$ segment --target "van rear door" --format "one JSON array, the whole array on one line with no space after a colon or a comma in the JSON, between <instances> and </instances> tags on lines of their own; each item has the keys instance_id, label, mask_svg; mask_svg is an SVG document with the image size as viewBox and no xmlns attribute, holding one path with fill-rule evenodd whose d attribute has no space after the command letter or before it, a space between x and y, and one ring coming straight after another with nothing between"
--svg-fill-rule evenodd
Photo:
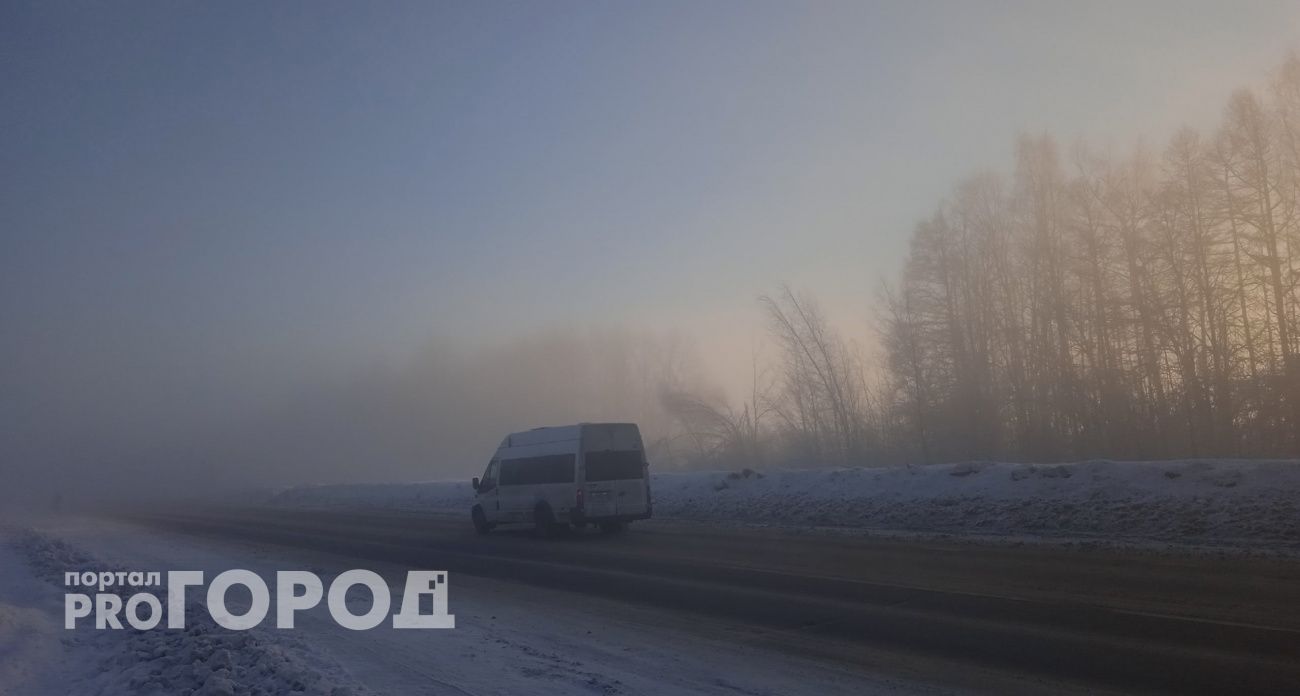
<instances>
[{"instance_id":1,"label":"van rear door","mask_svg":"<svg viewBox=\"0 0 1300 696\"><path fill-rule=\"evenodd\" d=\"M594 518L609 516L644 515L648 509L648 486L646 481L647 469L642 450L618 450L590 451L584 452L584 464L586 495L585 507L587 516Z\"/></svg>"}]
</instances>

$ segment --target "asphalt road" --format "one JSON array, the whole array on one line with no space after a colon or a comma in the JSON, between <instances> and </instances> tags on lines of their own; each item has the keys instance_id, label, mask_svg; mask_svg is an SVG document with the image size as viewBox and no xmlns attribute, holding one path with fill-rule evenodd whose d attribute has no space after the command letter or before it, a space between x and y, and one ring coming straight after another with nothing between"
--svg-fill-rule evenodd
<instances>
[{"instance_id":1,"label":"asphalt road","mask_svg":"<svg viewBox=\"0 0 1300 696\"><path fill-rule=\"evenodd\" d=\"M574 592L657 606L666 610L719 617L753 627L753 639L848 666L879 668L882 649L905 663L943 662L942 681L968 688L982 686L980 674L1015 674L1048 690L1067 685L1086 690L1186 693L1295 693L1300 683L1300 561L1285 559L1172 555L1152 552L999 545L861 536L827 536L677 523L638 523L625 535L578 534L542 539L526 531L474 535L467 517L386 512L226 508L126 515L134 521L186 533L332 552L346 556L504 579ZM990 680L989 691L1003 690Z\"/></svg>"}]
</instances>

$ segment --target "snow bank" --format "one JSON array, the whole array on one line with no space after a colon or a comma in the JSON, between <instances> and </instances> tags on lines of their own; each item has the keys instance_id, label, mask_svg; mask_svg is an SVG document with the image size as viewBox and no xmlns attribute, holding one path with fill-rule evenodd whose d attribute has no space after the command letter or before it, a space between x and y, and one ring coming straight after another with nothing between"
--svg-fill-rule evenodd
<instances>
[{"instance_id":1,"label":"snow bank","mask_svg":"<svg viewBox=\"0 0 1300 696\"><path fill-rule=\"evenodd\" d=\"M88 675L78 676L62 690L70 694L191 694L207 696L298 694L322 696L351 696L371 693L353 682L336 666L327 663L287 636L272 637L259 630L238 632L220 629L200 602L191 598L186 605L185 630L157 629L142 631L126 626L120 630L80 630L66 633L64 640L80 662L93 661L94 667ZM63 589L63 573L74 570L119 571L64 542L32 531L19 534L12 542L35 576ZM164 589L154 592L165 603ZM132 588L132 593L151 588Z\"/></svg>"},{"instance_id":2,"label":"snow bank","mask_svg":"<svg viewBox=\"0 0 1300 696\"><path fill-rule=\"evenodd\" d=\"M1224 461L1118 462L1105 460L1053 465L994 463L964 463L897 469L849 469L778 471L767 474L684 474L660 479L656 492L657 511L674 517L954 533L1094 536L1175 541L1248 541L1270 543L1300 543L1300 461Z\"/></svg>"},{"instance_id":3,"label":"snow bank","mask_svg":"<svg viewBox=\"0 0 1300 696\"><path fill-rule=\"evenodd\" d=\"M1090 537L1171 541L1300 545L1300 460L1193 460L1128 462L1101 460L1064 464L1025 464L978 462L913 467L669 473L653 474L652 487L656 517L789 525L900 530L925 532ZM298 487L282 492L274 500L276 504L319 507L378 507L402 510L466 513L472 503L472 491L467 481L402 484Z\"/></svg>"}]
</instances>

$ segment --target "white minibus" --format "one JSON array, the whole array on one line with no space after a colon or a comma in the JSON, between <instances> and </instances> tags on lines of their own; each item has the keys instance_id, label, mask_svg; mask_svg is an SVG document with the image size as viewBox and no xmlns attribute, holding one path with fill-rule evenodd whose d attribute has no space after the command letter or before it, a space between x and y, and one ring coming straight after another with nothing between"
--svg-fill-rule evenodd
<instances>
[{"instance_id":1,"label":"white minibus","mask_svg":"<svg viewBox=\"0 0 1300 696\"><path fill-rule=\"evenodd\" d=\"M631 423L582 423L577 425L538 428L508 435L495 452L481 478L473 479L475 498L471 514L476 531L484 535L499 524L532 524L545 533L571 526L581 528L593 523L605 532L620 532L632 521L651 517L651 506L647 463L638 426Z\"/></svg>"}]
</instances>

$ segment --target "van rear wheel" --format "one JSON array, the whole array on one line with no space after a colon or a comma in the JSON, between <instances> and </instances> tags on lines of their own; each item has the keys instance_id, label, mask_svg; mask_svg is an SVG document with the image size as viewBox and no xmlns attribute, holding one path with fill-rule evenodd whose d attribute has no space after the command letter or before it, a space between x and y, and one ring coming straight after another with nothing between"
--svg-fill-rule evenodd
<instances>
[{"instance_id":1,"label":"van rear wheel","mask_svg":"<svg viewBox=\"0 0 1300 696\"><path fill-rule=\"evenodd\" d=\"M483 535L488 534L493 526L487 521L486 516L481 506L475 506L472 510L472 519L476 533Z\"/></svg>"},{"instance_id":2,"label":"van rear wheel","mask_svg":"<svg viewBox=\"0 0 1300 696\"><path fill-rule=\"evenodd\" d=\"M605 522L600 524L601 533L610 534L618 534L627 530L627 523L623 522Z\"/></svg>"},{"instance_id":3,"label":"van rear wheel","mask_svg":"<svg viewBox=\"0 0 1300 696\"><path fill-rule=\"evenodd\" d=\"M544 536L551 536L560 532L562 527L567 531L567 526L557 524L554 513L549 504L542 502L535 507L534 514L534 518L537 534Z\"/></svg>"}]
</instances>

